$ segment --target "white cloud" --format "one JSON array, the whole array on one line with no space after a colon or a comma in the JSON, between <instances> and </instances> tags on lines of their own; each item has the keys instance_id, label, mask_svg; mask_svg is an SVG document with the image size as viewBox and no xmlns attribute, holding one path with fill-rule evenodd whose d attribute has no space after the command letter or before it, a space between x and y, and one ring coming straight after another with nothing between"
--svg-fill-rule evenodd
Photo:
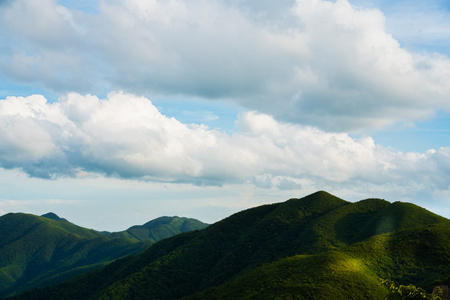
<instances>
[{"instance_id":1,"label":"white cloud","mask_svg":"<svg viewBox=\"0 0 450 300\"><path fill-rule=\"evenodd\" d=\"M41 85L55 91L71 91L95 93L119 89L134 93L172 97L195 97L232 100L247 108L274 116L278 120L317 126L326 130L337 131L381 127L397 122L421 120L432 116L437 108L449 109L450 59L444 55L417 54L406 51L385 29L385 17L379 10L354 8L345 0L335 2L314 0L282 1L275 6L265 1L164 1L100 1L98 12L89 14L63 7L50 0L35 4L29 0L18 0L0 7L2 46L0 57L0 72L6 77L22 82Z\"/></svg>"},{"instance_id":2,"label":"white cloud","mask_svg":"<svg viewBox=\"0 0 450 300\"><path fill-rule=\"evenodd\" d=\"M448 190L450 181L449 148L430 150L424 153L404 153L377 145L370 136L355 140L347 134L327 133L316 128L278 122L270 116L254 112L243 113L236 122L239 131L231 135L196 124L187 125L161 114L147 98L121 93L110 93L106 99L101 100L94 96L71 93L54 103L48 103L42 96L10 97L0 101L0 167L9 169L18 168L35 177L56 178L63 176L86 178L93 174L162 182L183 182L204 185L242 184L247 183L266 188L295 189L310 185L335 187L364 184L377 185L391 184L421 190Z\"/></svg>"},{"instance_id":3,"label":"white cloud","mask_svg":"<svg viewBox=\"0 0 450 300\"><path fill-rule=\"evenodd\" d=\"M448 56L450 53L450 46L448 43L448 37L450 34L450 11L448 5L445 1L435 0L426 1L416 0L385 1L375 0L349 0L352 4L360 6L368 6L377 7L383 11L387 17L386 24L387 30L397 38L405 48L420 52L433 51L444 53Z\"/></svg>"}]
</instances>

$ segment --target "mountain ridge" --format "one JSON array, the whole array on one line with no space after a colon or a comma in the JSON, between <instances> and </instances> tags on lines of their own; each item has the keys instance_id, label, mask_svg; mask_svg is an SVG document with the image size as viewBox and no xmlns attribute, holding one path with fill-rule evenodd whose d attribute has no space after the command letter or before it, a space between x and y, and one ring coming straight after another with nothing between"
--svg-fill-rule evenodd
<instances>
[{"instance_id":1,"label":"mountain ridge","mask_svg":"<svg viewBox=\"0 0 450 300\"><path fill-rule=\"evenodd\" d=\"M10 213L0 217L0 297L15 293L34 287L58 283L89 270L102 266L114 260L124 256L139 253L159 240L181 232L174 223L168 230L164 225L153 229L154 236L140 239L130 238L120 234L116 236L78 226L52 213L47 213L42 216L20 213ZM200 229L208 225L195 219L195 223L190 227ZM184 219L176 217L187 222L193 222L194 219ZM164 232L158 234L159 229Z\"/></svg>"},{"instance_id":2,"label":"mountain ridge","mask_svg":"<svg viewBox=\"0 0 450 300\"><path fill-rule=\"evenodd\" d=\"M368 199L353 203L321 191L299 199L294 198L283 202L259 206L239 212L200 231L185 233L160 241L138 255L120 259L106 266L55 287L27 293L25 299L36 299L40 297L96 299L100 298L127 299L144 298L150 294L155 299L175 299L213 295L219 299L232 299L237 295L250 299L266 299L278 295L290 295L313 292L330 300L330 293L336 293L338 299L359 298L376 299L389 293L376 279L382 277L425 286L429 289L431 282L442 279L450 273L450 263L441 267L442 262L450 262L450 253L445 249L450 249L450 220L413 205L389 202L381 199ZM260 286L245 286L245 282L253 282L264 269L269 281ZM285 266L287 261L291 261L292 275L284 279L279 266ZM267 290L267 297L256 289L271 285L273 290ZM400 218L389 221L397 213L401 213ZM429 259L435 255L440 255L440 260ZM345 272L347 267L356 272L352 273ZM370 253L379 251L379 256ZM305 270L303 262L308 262Z\"/></svg>"},{"instance_id":3,"label":"mountain ridge","mask_svg":"<svg viewBox=\"0 0 450 300\"><path fill-rule=\"evenodd\" d=\"M139 241L149 240L153 242L172 236L176 234L194 230L203 229L205 223L193 218L173 216L162 216L149 221L141 225L134 225L123 231L113 232L102 232L113 238L120 238L120 237L132 239Z\"/></svg>"}]
</instances>

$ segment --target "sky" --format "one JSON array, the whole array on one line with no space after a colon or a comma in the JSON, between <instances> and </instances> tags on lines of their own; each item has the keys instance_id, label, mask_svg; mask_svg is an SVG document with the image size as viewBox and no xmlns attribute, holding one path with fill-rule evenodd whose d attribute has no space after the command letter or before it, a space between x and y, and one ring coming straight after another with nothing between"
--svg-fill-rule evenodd
<instances>
[{"instance_id":1,"label":"sky","mask_svg":"<svg viewBox=\"0 0 450 300\"><path fill-rule=\"evenodd\" d=\"M25 212L40 215L51 211L79 225L100 230L119 231L164 215L192 217L208 223L213 223L243 209L305 196L319 190L325 190L348 201L376 198L414 203L450 219L450 3L446 0L413 1L357 0L282 0L278 1L224 0L88 0L0 0L0 213Z\"/></svg>"}]
</instances>

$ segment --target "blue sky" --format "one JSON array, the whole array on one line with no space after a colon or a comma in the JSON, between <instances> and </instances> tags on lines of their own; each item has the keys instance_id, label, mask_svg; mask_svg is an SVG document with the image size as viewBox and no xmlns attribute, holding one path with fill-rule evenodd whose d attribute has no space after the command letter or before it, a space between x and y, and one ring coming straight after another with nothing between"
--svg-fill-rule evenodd
<instances>
[{"instance_id":1,"label":"blue sky","mask_svg":"<svg viewBox=\"0 0 450 300\"><path fill-rule=\"evenodd\" d=\"M214 222L245 208L307 195L318 190L325 190L350 201L373 197L415 203L450 218L450 6L447 1L377 1L373 0L335 1L308 0L258 1L241 0L143 1L120 0L96 1L15 0L0 2L0 207L0 214L19 211L40 214L52 211L80 225L101 230L121 230L163 215L192 216L206 222Z\"/></svg>"}]
</instances>

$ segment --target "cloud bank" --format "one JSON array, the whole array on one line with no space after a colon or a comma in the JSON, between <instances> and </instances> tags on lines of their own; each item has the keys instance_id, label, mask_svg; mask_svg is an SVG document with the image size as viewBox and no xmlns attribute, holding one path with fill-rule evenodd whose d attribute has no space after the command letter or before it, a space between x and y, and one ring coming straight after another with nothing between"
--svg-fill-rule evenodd
<instances>
[{"instance_id":1,"label":"cloud bank","mask_svg":"<svg viewBox=\"0 0 450 300\"><path fill-rule=\"evenodd\" d=\"M2 43L0 58L0 74L19 83L34 84L59 93L72 92L98 94L115 89L147 96L193 98L233 101L248 109L271 115L278 121L314 126L329 131L358 131L369 128L378 128L395 123L421 120L432 116L436 109L450 109L450 61L447 56L436 54L416 54L407 51L385 30L385 16L377 9L364 9L351 6L347 0L339 0L335 2L315 0L281 1L274 5L264 1L202 0L138 1L124 0L100 1L98 11L91 13L70 9L60 5L54 0L35 1L31 0L6 1L0 8L0 32ZM196 172L196 167L189 165L187 173Z\"/></svg>"},{"instance_id":2,"label":"cloud bank","mask_svg":"<svg viewBox=\"0 0 450 300\"><path fill-rule=\"evenodd\" d=\"M72 93L51 104L42 96L10 97L0 101L0 167L7 169L20 169L34 177L51 178L88 176L92 174L157 182L190 183L197 185L250 184L263 188L298 189L304 184L313 183L318 186L339 186L369 184L375 186L395 185L418 190L448 190L450 179L450 148L432 149L424 153L404 153L376 145L371 137L355 139L344 133L328 133L312 127L280 122L268 115L255 112L242 113L236 122L238 133L229 134L197 124L185 124L161 114L147 98L116 92L109 94L106 99L99 99L95 96Z\"/></svg>"}]
</instances>

